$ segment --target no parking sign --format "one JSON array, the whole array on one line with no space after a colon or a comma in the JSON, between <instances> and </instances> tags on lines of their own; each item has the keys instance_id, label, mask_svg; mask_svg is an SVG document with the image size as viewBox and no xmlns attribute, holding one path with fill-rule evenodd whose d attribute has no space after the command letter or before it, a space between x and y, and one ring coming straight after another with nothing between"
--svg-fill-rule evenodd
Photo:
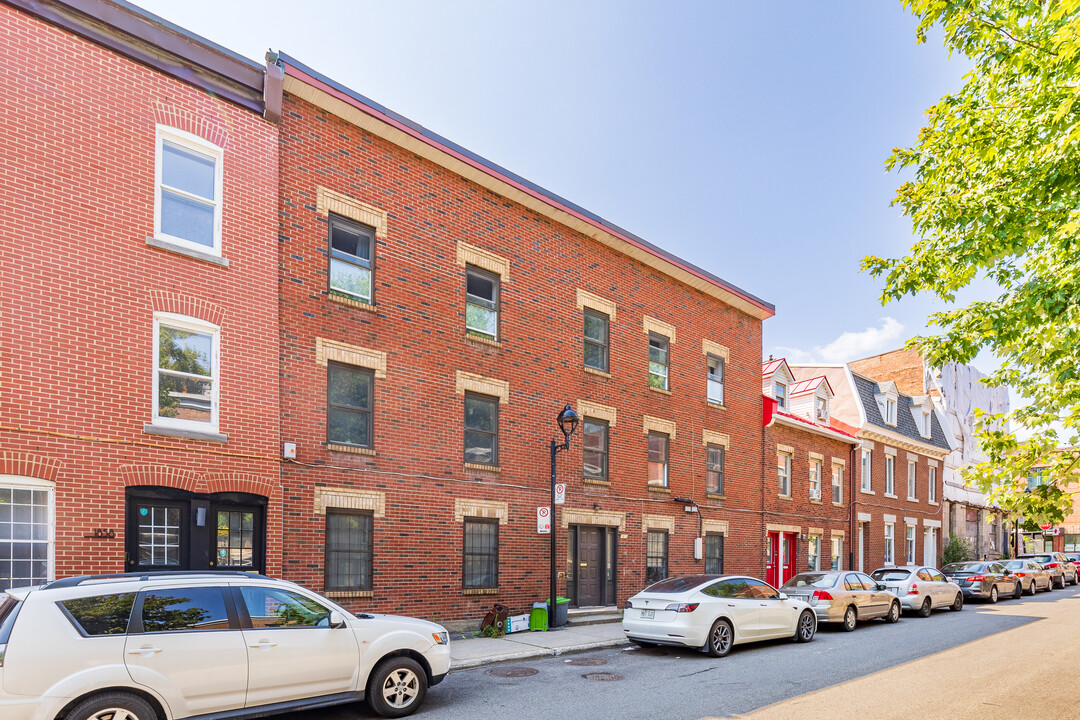
<instances>
[{"instance_id":1,"label":"no parking sign","mask_svg":"<svg viewBox=\"0 0 1080 720\"><path fill-rule=\"evenodd\" d=\"M550 507L537 507L537 532L541 534L548 534L551 532Z\"/></svg>"}]
</instances>

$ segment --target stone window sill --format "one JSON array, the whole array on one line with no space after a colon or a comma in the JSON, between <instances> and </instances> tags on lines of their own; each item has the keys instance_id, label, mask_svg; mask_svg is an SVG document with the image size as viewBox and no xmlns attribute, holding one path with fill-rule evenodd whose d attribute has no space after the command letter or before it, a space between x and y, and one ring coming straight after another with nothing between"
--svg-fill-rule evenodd
<instances>
[{"instance_id":1,"label":"stone window sill","mask_svg":"<svg viewBox=\"0 0 1080 720\"><path fill-rule=\"evenodd\" d=\"M583 484L601 486L606 487L610 486L610 482L611 481L597 478L588 478L586 477L582 479Z\"/></svg>"},{"instance_id":2,"label":"stone window sill","mask_svg":"<svg viewBox=\"0 0 1080 720\"><path fill-rule=\"evenodd\" d=\"M501 348L502 344L501 342L488 338L466 333L464 336L466 342L472 344L482 345L495 348Z\"/></svg>"},{"instance_id":3,"label":"stone window sill","mask_svg":"<svg viewBox=\"0 0 1080 720\"><path fill-rule=\"evenodd\" d=\"M835 507L845 507L845 503L841 502L834 502L831 504Z\"/></svg>"},{"instance_id":4,"label":"stone window sill","mask_svg":"<svg viewBox=\"0 0 1080 720\"><path fill-rule=\"evenodd\" d=\"M326 443L326 449L330 451L372 456L377 455L377 452L373 449L346 445L331 443Z\"/></svg>"},{"instance_id":5,"label":"stone window sill","mask_svg":"<svg viewBox=\"0 0 1080 720\"><path fill-rule=\"evenodd\" d=\"M373 598L374 594L372 590L339 590L337 591L324 591L322 594L326 597L332 599L363 598Z\"/></svg>"},{"instance_id":6,"label":"stone window sill","mask_svg":"<svg viewBox=\"0 0 1080 720\"><path fill-rule=\"evenodd\" d=\"M939 503L935 501L930 500L928 503L929 505L938 506L939 506Z\"/></svg>"},{"instance_id":7,"label":"stone window sill","mask_svg":"<svg viewBox=\"0 0 1080 720\"><path fill-rule=\"evenodd\" d=\"M332 302L357 309L368 312L377 312L377 307L369 303L340 296L332 292L328 292L327 296Z\"/></svg>"},{"instance_id":8,"label":"stone window sill","mask_svg":"<svg viewBox=\"0 0 1080 720\"><path fill-rule=\"evenodd\" d=\"M168 427L146 423L143 428L143 432L147 434L167 436L212 442L224 443L228 443L228 435L210 431L202 431Z\"/></svg>"},{"instance_id":9,"label":"stone window sill","mask_svg":"<svg viewBox=\"0 0 1080 720\"><path fill-rule=\"evenodd\" d=\"M808 501L812 504L821 505L822 503L821 499L816 499L812 497Z\"/></svg>"},{"instance_id":10,"label":"stone window sill","mask_svg":"<svg viewBox=\"0 0 1080 720\"><path fill-rule=\"evenodd\" d=\"M594 375L606 378L611 378L614 377L610 373L592 368L588 367L584 367L584 371L588 374Z\"/></svg>"},{"instance_id":11,"label":"stone window sill","mask_svg":"<svg viewBox=\"0 0 1080 720\"><path fill-rule=\"evenodd\" d=\"M466 462L464 465L465 469L478 471L498 473L502 471L499 466L491 466L480 464Z\"/></svg>"},{"instance_id":12,"label":"stone window sill","mask_svg":"<svg viewBox=\"0 0 1080 720\"><path fill-rule=\"evenodd\" d=\"M876 492L869 490L861 489L861 487L859 492L862 494L871 495L876 495Z\"/></svg>"},{"instance_id":13,"label":"stone window sill","mask_svg":"<svg viewBox=\"0 0 1080 720\"><path fill-rule=\"evenodd\" d=\"M714 500L719 500L721 501L726 500L726 495L716 493L706 492L706 498Z\"/></svg>"},{"instance_id":14,"label":"stone window sill","mask_svg":"<svg viewBox=\"0 0 1080 720\"><path fill-rule=\"evenodd\" d=\"M649 391L669 396L673 393L669 390L654 387L650 385L649 387Z\"/></svg>"},{"instance_id":15,"label":"stone window sill","mask_svg":"<svg viewBox=\"0 0 1080 720\"><path fill-rule=\"evenodd\" d=\"M176 243L166 238L154 236L146 236L146 244L151 247L165 251L170 252L226 268L230 266L229 260L209 252L202 251Z\"/></svg>"},{"instance_id":16,"label":"stone window sill","mask_svg":"<svg viewBox=\"0 0 1080 720\"><path fill-rule=\"evenodd\" d=\"M899 497L894 494L886 493L882 496L885 498L894 499L899 499L897 498Z\"/></svg>"},{"instance_id":17,"label":"stone window sill","mask_svg":"<svg viewBox=\"0 0 1080 720\"><path fill-rule=\"evenodd\" d=\"M918 498L914 497L908 497L905 499L909 502L919 502Z\"/></svg>"},{"instance_id":18,"label":"stone window sill","mask_svg":"<svg viewBox=\"0 0 1080 720\"><path fill-rule=\"evenodd\" d=\"M778 499L786 501L793 501L793 499L791 495L778 494Z\"/></svg>"},{"instance_id":19,"label":"stone window sill","mask_svg":"<svg viewBox=\"0 0 1080 720\"><path fill-rule=\"evenodd\" d=\"M706 406L717 409L722 409L726 410L727 406L723 404L716 403L711 401L706 401Z\"/></svg>"},{"instance_id":20,"label":"stone window sill","mask_svg":"<svg viewBox=\"0 0 1080 720\"><path fill-rule=\"evenodd\" d=\"M647 488L649 492L668 494L672 493L671 492L670 488L666 487L652 486L648 486Z\"/></svg>"},{"instance_id":21,"label":"stone window sill","mask_svg":"<svg viewBox=\"0 0 1080 720\"><path fill-rule=\"evenodd\" d=\"M467 588L462 591L462 595L470 595L474 596L479 595L496 595L500 592L498 588Z\"/></svg>"}]
</instances>

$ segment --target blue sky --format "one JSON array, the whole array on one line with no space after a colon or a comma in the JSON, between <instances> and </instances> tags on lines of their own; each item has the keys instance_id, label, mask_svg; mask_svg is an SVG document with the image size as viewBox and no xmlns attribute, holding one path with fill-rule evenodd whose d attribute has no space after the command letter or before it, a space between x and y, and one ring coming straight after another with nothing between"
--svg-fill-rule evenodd
<instances>
[{"instance_id":1,"label":"blue sky","mask_svg":"<svg viewBox=\"0 0 1080 720\"><path fill-rule=\"evenodd\" d=\"M879 282L857 270L864 254L902 255L914 242L909 221L889 204L902 178L883 169L891 148L914 141L928 106L960 84L966 61L948 57L937 38L916 46L914 18L891 0L788 2L497 1L291 2L232 0L139 0L140 7L259 62L268 48L284 51L327 76L776 305L776 316L764 323L764 353L800 361L840 362L899 347L908 337L924 331L927 315L942 306L920 297L881 307Z\"/></svg>"}]
</instances>

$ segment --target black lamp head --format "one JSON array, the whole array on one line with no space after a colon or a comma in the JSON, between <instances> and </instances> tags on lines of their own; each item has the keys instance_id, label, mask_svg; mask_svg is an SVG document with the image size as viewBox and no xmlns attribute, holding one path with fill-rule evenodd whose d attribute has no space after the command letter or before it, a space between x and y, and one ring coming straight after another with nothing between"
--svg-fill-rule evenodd
<instances>
[{"instance_id":1,"label":"black lamp head","mask_svg":"<svg viewBox=\"0 0 1080 720\"><path fill-rule=\"evenodd\" d=\"M568 403L557 417L557 422L567 441L568 441L570 436L574 433L579 422L579 417Z\"/></svg>"}]
</instances>

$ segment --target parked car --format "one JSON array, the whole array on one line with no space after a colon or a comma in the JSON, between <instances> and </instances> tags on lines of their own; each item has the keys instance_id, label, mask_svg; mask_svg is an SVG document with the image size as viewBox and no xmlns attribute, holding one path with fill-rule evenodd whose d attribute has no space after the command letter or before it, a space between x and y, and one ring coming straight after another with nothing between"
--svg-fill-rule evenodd
<instances>
[{"instance_id":1,"label":"parked car","mask_svg":"<svg viewBox=\"0 0 1080 720\"><path fill-rule=\"evenodd\" d=\"M1074 552L1065 552L1064 555L1076 566L1080 569L1080 553Z\"/></svg>"},{"instance_id":2,"label":"parked car","mask_svg":"<svg viewBox=\"0 0 1080 720\"><path fill-rule=\"evenodd\" d=\"M376 713L388 717L408 716L423 703L427 689L445 679L450 663L449 637L444 627L422 620L384 615L352 614L323 597L292 583L243 572L172 572L65 578L39 587L11 589L0 595L0 716L7 720L53 719L78 720L174 720L194 716L227 717L274 714L365 700Z\"/></svg>"},{"instance_id":3,"label":"parked car","mask_svg":"<svg viewBox=\"0 0 1080 720\"><path fill-rule=\"evenodd\" d=\"M1022 592L1021 579L1011 574L1001 563L981 561L968 561L948 564L941 568L941 572L960 587L966 598L984 599L995 604L1000 597L1007 596L1019 598Z\"/></svg>"},{"instance_id":4,"label":"parked car","mask_svg":"<svg viewBox=\"0 0 1080 720\"><path fill-rule=\"evenodd\" d=\"M922 617L929 617L933 609L947 607L954 611L962 611L964 596L960 587L934 568L923 566L882 567L872 572L871 577L876 581L884 585L900 599L904 609L918 613Z\"/></svg>"},{"instance_id":5,"label":"parked car","mask_svg":"<svg viewBox=\"0 0 1080 720\"><path fill-rule=\"evenodd\" d=\"M791 636L797 642L810 642L816 633L817 621L814 612L806 602L790 598L759 579L743 576L693 575L667 578L646 588L625 602L622 624L626 638L641 646L672 645L701 649L716 657L727 655L736 644Z\"/></svg>"},{"instance_id":6,"label":"parked car","mask_svg":"<svg viewBox=\"0 0 1080 720\"><path fill-rule=\"evenodd\" d=\"M781 588L789 597L806 601L814 610L819 622L839 622L846 631L854 630L858 621L882 618L891 623L897 622L901 614L901 604L897 597L882 584L861 572L828 570L799 573L788 580Z\"/></svg>"},{"instance_id":7,"label":"parked car","mask_svg":"<svg viewBox=\"0 0 1080 720\"><path fill-rule=\"evenodd\" d=\"M1076 585L1078 581L1078 568L1063 553L1057 552L1042 552L1044 553L1022 554L1017 557L1021 559L1033 559L1052 573L1054 587L1063 589L1068 584Z\"/></svg>"},{"instance_id":8,"label":"parked car","mask_svg":"<svg viewBox=\"0 0 1080 720\"><path fill-rule=\"evenodd\" d=\"M1015 559L1001 562L1011 573L1020 578L1027 594L1034 595L1037 590L1051 591L1053 585L1052 574L1041 565L1033 560L1027 559Z\"/></svg>"}]
</instances>

